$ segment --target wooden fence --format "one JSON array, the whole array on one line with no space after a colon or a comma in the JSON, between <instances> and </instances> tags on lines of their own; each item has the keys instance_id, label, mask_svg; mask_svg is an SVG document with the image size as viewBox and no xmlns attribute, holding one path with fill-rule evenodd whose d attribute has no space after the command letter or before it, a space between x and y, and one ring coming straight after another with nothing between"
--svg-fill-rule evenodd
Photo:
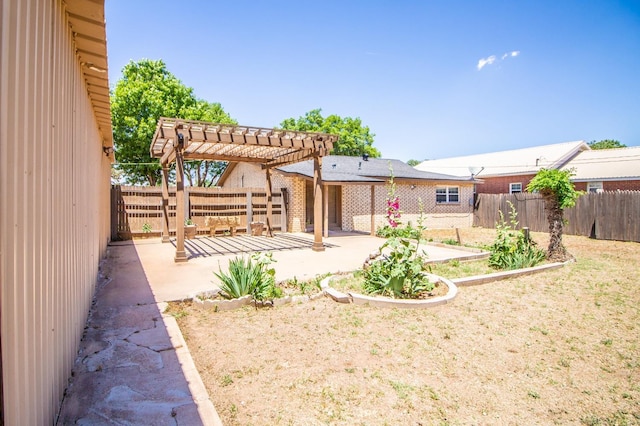
<instances>
[{"instance_id":1,"label":"wooden fence","mask_svg":"<svg viewBox=\"0 0 640 426\"><path fill-rule=\"evenodd\" d=\"M185 187L185 216L190 218L198 227L198 234L208 233L205 223L205 216L236 216L240 218L240 225L236 230L246 232L250 222L266 222L267 203L265 190L257 188L217 188ZM163 225L162 187L146 187L113 185L111 191L111 240L118 240L144 236L156 236L161 234ZM286 230L286 206L288 202L286 192L273 192L272 198L273 212L272 230ZM176 223L175 219L176 209L175 187L169 187L169 235L175 235ZM143 228L150 228L150 232L145 232Z\"/></svg>"},{"instance_id":2,"label":"wooden fence","mask_svg":"<svg viewBox=\"0 0 640 426\"><path fill-rule=\"evenodd\" d=\"M574 207L565 210L564 217L567 223L564 228L565 234L587 236L598 239L640 242L640 191L619 191L615 192L587 193L579 197ZM544 202L539 194L520 193L516 194L479 194L475 207L474 218L474 226L493 228L499 219L499 211L502 211L506 221L510 218L510 209L508 201L514 204L517 212L517 218L520 227L528 227L533 231L548 232L549 227L544 208Z\"/></svg>"}]
</instances>

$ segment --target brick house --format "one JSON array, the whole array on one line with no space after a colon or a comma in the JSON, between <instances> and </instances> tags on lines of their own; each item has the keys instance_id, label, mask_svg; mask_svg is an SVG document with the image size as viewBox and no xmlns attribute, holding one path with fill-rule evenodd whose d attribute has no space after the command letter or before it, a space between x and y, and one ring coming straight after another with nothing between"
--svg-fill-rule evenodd
<instances>
[{"instance_id":1,"label":"brick house","mask_svg":"<svg viewBox=\"0 0 640 426\"><path fill-rule=\"evenodd\" d=\"M419 170L436 173L443 173L455 176L468 178L472 176L483 181L477 185L477 193L495 194L524 192L528 184L540 169L560 169L567 166L576 156L585 151L590 151L589 146L583 141L575 141L520 149L434 160L427 160L414 167Z\"/></svg>"},{"instance_id":2,"label":"brick house","mask_svg":"<svg viewBox=\"0 0 640 426\"><path fill-rule=\"evenodd\" d=\"M572 180L577 190L593 192L625 190L640 190L640 147L629 147L625 148L581 151L563 169L573 169L574 173Z\"/></svg>"},{"instance_id":3,"label":"brick house","mask_svg":"<svg viewBox=\"0 0 640 426\"><path fill-rule=\"evenodd\" d=\"M402 214L401 222L406 223L410 221L415 225L420 214L421 204L426 226L430 228L466 227L472 226L472 213L474 182L470 177L458 177L437 173L419 171L398 160L341 156L323 156L322 167L322 178L325 189L326 212L329 230L353 231L370 233L386 223L385 211L388 188L387 184L392 167ZM288 202L287 215L287 231L292 232L306 231L313 223L313 165L311 160L277 168L273 173L272 182L273 191L283 191L287 193ZM218 182L221 187L246 188L253 187L264 188L266 184L265 174L258 165L247 163L230 163Z\"/></svg>"}]
</instances>

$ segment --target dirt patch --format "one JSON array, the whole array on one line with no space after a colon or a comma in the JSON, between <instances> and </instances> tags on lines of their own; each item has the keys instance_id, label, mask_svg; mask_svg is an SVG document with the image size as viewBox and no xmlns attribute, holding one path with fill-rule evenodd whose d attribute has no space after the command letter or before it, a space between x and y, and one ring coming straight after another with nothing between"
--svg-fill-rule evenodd
<instances>
[{"instance_id":1,"label":"dirt patch","mask_svg":"<svg viewBox=\"0 0 640 426\"><path fill-rule=\"evenodd\" d=\"M378 425L479 424L640 424L640 297L636 273L640 260L640 245L565 236L565 246L578 260L562 269L463 289L452 303L427 310L392 310L340 304L325 299L271 309L246 308L227 312L202 312L187 304L173 304L171 309L178 320L202 378L215 405L225 424L277 425L354 424ZM492 230L460 230L463 242L490 243L496 232ZM533 235L542 248L546 245L545 234Z\"/></svg>"}]
</instances>

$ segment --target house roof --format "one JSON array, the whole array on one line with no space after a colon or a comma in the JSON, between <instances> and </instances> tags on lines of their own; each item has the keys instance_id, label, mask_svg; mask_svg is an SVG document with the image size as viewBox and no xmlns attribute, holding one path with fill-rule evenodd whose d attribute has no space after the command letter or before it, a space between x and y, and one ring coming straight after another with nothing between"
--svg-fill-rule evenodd
<instances>
[{"instance_id":1,"label":"house roof","mask_svg":"<svg viewBox=\"0 0 640 426\"><path fill-rule=\"evenodd\" d=\"M614 149L590 150L581 152L568 163L563 169L574 169L573 181L616 180L635 180L640 179L640 146L636 147L620 148Z\"/></svg>"},{"instance_id":2,"label":"house roof","mask_svg":"<svg viewBox=\"0 0 640 426\"><path fill-rule=\"evenodd\" d=\"M482 178L504 175L512 175L535 174L542 168L553 169L559 169L578 153L590 149L584 141L576 141L538 146L520 149L503 151L474 155L456 157L434 160L427 160L414 167L419 170L458 176L467 176L473 175Z\"/></svg>"},{"instance_id":3,"label":"house roof","mask_svg":"<svg viewBox=\"0 0 640 426\"><path fill-rule=\"evenodd\" d=\"M65 9L68 18L76 54L80 63L86 86L87 93L96 118L98 127L104 141L104 146L109 147L113 146L113 141L110 102L105 21L104 0L91 1L81 0L65 0Z\"/></svg>"},{"instance_id":4,"label":"house roof","mask_svg":"<svg viewBox=\"0 0 640 426\"><path fill-rule=\"evenodd\" d=\"M393 174L395 179L408 179L415 180L471 182L470 176L462 178L444 174L420 171L399 160L391 159L370 158L366 161L362 157L340 156L330 155L323 157L322 168L322 180L326 182L356 182L379 183L386 182L390 175L389 167L393 167ZM300 175L311 178L313 177L313 161L306 161L277 168L281 172Z\"/></svg>"}]
</instances>

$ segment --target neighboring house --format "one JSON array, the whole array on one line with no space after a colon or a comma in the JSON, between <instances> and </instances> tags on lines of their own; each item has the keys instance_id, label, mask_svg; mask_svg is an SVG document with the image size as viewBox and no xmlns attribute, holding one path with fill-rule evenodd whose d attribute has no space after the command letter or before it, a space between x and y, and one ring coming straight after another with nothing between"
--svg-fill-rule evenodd
<instances>
[{"instance_id":1,"label":"neighboring house","mask_svg":"<svg viewBox=\"0 0 640 426\"><path fill-rule=\"evenodd\" d=\"M472 226L473 184L471 177L458 177L437 173L419 171L398 160L339 156L330 155L322 158L322 178L326 194L325 198L329 229L348 231L371 232L386 224L386 204L391 165L402 212L401 223L411 221L415 227L422 208L426 227L435 228ZM287 227L290 232L305 231L313 222L313 164L310 160L277 168L273 173L272 184L273 192L285 190L288 195ZM258 165L247 163L231 163L217 184L224 187L264 188L266 184L265 174Z\"/></svg>"},{"instance_id":2,"label":"neighboring house","mask_svg":"<svg viewBox=\"0 0 640 426\"><path fill-rule=\"evenodd\" d=\"M581 152L566 165L563 169L572 169L574 174L572 180L578 190L593 192L625 190L640 190L640 146L614 149L590 150Z\"/></svg>"},{"instance_id":3,"label":"neighboring house","mask_svg":"<svg viewBox=\"0 0 640 426\"><path fill-rule=\"evenodd\" d=\"M1 0L0 5L0 153L0 236L0 425L50 425L54 424L77 353L94 293L101 258L105 255L110 233L110 174L112 138L104 15L104 2L100 0Z\"/></svg>"},{"instance_id":4,"label":"neighboring house","mask_svg":"<svg viewBox=\"0 0 640 426\"><path fill-rule=\"evenodd\" d=\"M540 169L560 169L564 167L581 152L591 150L584 141L575 141L527 148L435 160L427 160L414 167L419 170L435 173L442 173L455 176L468 178L472 176L481 180L476 189L477 193L487 193L491 194L524 192L528 184Z\"/></svg>"}]
</instances>

